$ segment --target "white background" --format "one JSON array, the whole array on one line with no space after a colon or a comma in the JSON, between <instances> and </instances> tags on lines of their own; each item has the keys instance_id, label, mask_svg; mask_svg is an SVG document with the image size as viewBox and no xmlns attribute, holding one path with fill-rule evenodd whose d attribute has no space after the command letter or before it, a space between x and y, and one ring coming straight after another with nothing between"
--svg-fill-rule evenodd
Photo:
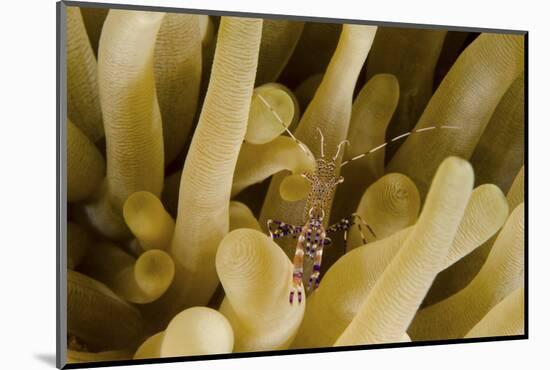
<instances>
[{"instance_id":1,"label":"white background","mask_svg":"<svg viewBox=\"0 0 550 370\"><path fill-rule=\"evenodd\" d=\"M2 95L0 121L1 176L0 181L0 230L1 346L0 367L10 369L28 369L53 368L55 355L55 195L56 188L55 145L55 65L55 2L51 0L11 1L2 2L1 20L0 91ZM174 6L195 8L319 16L357 19L529 30L529 68L530 156L529 193L530 197L529 226L529 296L530 340L521 341L376 350L355 352L284 356L231 360L204 361L191 363L139 366L134 369L258 369L311 368L315 366L335 369L350 368L391 369L396 367L446 370L488 367L503 369L517 369L525 365L548 362L550 305L549 294L550 246L542 234L548 227L548 159L550 123L547 118L550 97L548 20L545 16L544 2L463 0L451 2L435 1L356 1L338 0L333 2L288 0L262 2L251 0L214 1L156 0L128 1L122 3Z\"/></svg>"}]
</instances>

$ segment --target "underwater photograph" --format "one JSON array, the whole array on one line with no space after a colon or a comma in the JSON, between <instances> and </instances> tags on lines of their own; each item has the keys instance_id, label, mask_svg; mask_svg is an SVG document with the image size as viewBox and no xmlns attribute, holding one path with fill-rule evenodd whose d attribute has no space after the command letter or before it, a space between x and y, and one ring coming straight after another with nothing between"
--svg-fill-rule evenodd
<instances>
[{"instance_id":1,"label":"underwater photograph","mask_svg":"<svg viewBox=\"0 0 550 370\"><path fill-rule=\"evenodd\" d=\"M174 361L264 355L363 349L381 345L396 346L526 337L525 286L524 166L526 147L526 32L471 29L308 18L199 11L115 8L90 4L79 7L61 3L65 77L62 127L66 162L66 232L59 244L66 261L63 311L66 315L64 359L68 366L138 364L151 359Z\"/></svg>"}]
</instances>

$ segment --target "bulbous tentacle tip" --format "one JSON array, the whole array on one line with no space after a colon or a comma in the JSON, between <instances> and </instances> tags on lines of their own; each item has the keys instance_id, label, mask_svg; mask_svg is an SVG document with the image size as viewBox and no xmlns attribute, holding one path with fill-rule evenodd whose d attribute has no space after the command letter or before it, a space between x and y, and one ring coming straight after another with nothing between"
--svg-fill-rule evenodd
<instances>
[{"instance_id":1,"label":"bulbous tentacle tip","mask_svg":"<svg viewBox=\"0 0 550 370\"><path fill-rule=\"evenodd\" d=\"M235 339L233 329L230 323L224 315L218 311L207 307L198 306L194 306L179 313L170 321L164 333L160 347L160 357L191 356L225 353L230 353L233 351Z\"/></svg>"},{"instance_id":2,"label":"bulbous tentacle tip","mask_svg":"<svg viewBox=\"0 0 550 370\"><path fill-rule=\"evenodd\" d=\"M452 166L466 171L470 170L473 174L473 169L471 163L466 160L460 157L456 156L449 156L442 162L441 166L445 165L446 166Z\"/></svg>"}]
</instances>

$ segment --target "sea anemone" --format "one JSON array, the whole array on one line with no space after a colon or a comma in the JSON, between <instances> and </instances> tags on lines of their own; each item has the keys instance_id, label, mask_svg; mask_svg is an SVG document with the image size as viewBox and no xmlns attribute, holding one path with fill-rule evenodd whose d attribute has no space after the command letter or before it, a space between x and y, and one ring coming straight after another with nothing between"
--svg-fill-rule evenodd
<instances>
[{"instance_id":1,"label":"sea anemone","mask_svg":"<svg viewBox=\"0 0 550 370\"><path fill-rule=\"evenodd\" d=\"M67 8L67 147L68 163L67 308L68 362L109 361L163 357L510 335L523 334L524 232L523 180L524 130L524 52L522 35L456 32L323 23L139 11ZM352 161L338 173L344 179L323 210L325 226L355 212L370 227L367 235L355 223L346 235L331 234L332 244L325 249L320 286L298 302L289 303L293 272L294 238L270 239L267 219L300 226L306 223L304 208L309 187L301 175L316 168L315 157L335 155L339 142L350 141L335 165L352 160L398 135L404 136L361 160ZM306 283L312 266L305 266ZM403 132L419 131L405 138Z\"/></svg>"}]
</instances>

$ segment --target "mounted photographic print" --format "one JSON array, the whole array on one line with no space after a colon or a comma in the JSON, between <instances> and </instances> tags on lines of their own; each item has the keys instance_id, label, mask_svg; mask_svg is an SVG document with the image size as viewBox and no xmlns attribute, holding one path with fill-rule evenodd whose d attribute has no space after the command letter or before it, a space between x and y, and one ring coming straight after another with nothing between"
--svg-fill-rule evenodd
<instances>
[{"instance_id":1,"label":"mounted photographic print","mask_svg":"<svg viewBox=\"0 0 550 370\"><path fill-rule=\"evenodd\" d=\"M58 2L59 51L58 58L59 135L58 366L69 368L182 361L527 338L524 181L526 170L526 31L477 29L393 23L109 4Z\"/></svg>"}]
</instances>

